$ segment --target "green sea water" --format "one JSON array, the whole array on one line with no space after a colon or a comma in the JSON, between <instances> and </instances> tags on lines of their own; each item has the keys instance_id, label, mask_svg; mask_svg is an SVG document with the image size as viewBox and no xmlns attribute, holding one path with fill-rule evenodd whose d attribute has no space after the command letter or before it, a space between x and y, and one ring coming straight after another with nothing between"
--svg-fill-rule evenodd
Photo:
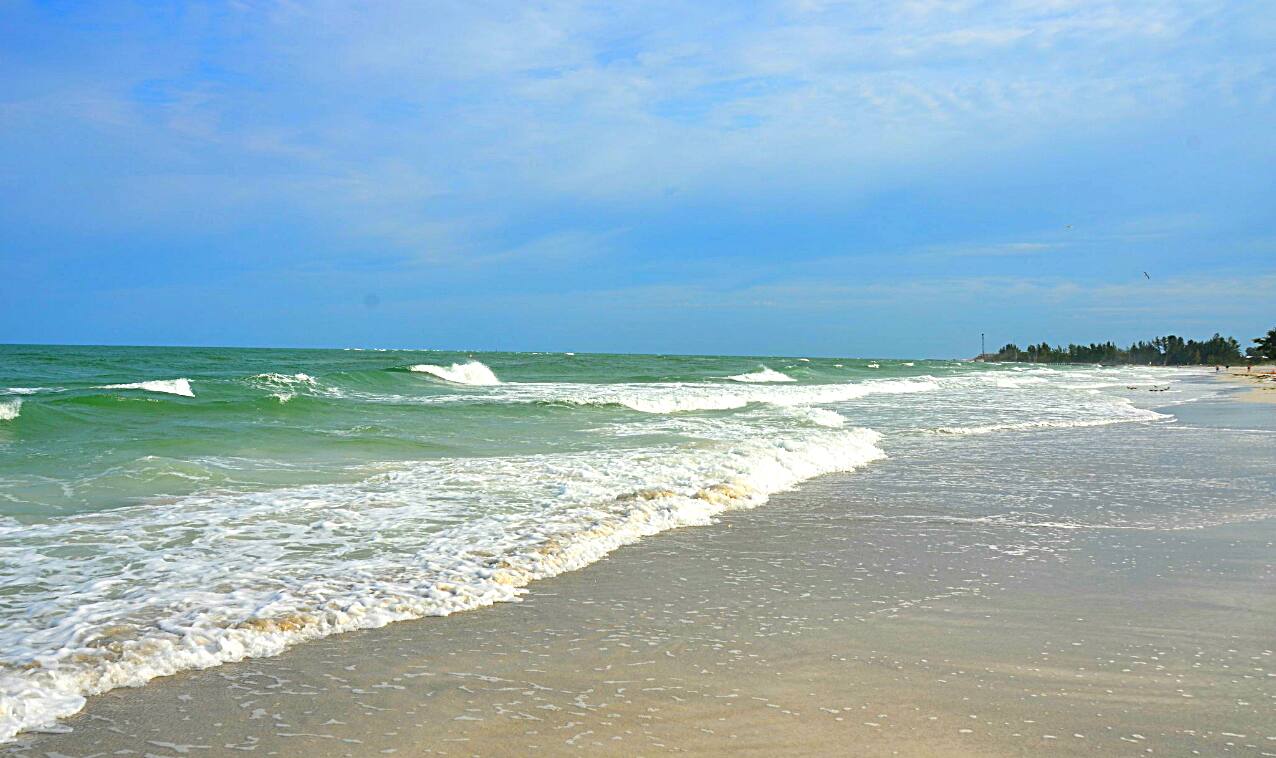
<instances>
[{"instance_id":1,"label":"green sea water","mask_svg":"<svg viewBox=\"0 0 1276 758\"><path fill-rule=\"evenodd\" d=\"M177 496L212 487L237 489L352 480L368 474L368 466L393 461L586 450L598 444L595 427L647 415L621 404L575 404L570 389L511 399L506 393L451 383L408 369L419 364L451 365L480 359L504 382L611 386L715 382L774 364L802 384L961 373L974 364L837 359L753 358L406 351L0 346L0 395L19 415L0 427L0 478L7 516L25 522L134 503L160 494ZM169 381L187 379L193 398L174 393L173 389L102 389L107 385Z\"/></svg>"}]
</instances>

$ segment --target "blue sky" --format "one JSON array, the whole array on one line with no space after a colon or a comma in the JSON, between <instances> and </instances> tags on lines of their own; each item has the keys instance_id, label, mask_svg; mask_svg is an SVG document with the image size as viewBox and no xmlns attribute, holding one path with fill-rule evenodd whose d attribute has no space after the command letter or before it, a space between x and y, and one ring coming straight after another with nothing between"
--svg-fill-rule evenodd
<instances>
[{"instance_id":1,"label":"blue sky","mask_svg":"<svg viewBox=\"0 0 1276 758\"><path fill-rule=\"evenodd\" d=\"M979 342L1129 340L1158 333L1259 335L1276 322L1276 8L1267 3L1008 1L598 3L48 2L0 1L0 342L350 346L900 356L973 355Z\"/></svg>"}]
</instances>

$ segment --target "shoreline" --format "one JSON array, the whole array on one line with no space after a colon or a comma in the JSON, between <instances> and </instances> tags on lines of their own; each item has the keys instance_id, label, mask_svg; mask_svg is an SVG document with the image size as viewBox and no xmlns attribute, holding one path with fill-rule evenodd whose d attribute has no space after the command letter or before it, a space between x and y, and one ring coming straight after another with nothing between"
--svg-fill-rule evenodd
<instances>
[{"instance_id":1,"label":"shoreline","mask_svg":"<svg viewBox=\"0 0 1276 758\"><path fill-rule=\"evenodd\" d=\"M1089 430L1037 432L954 441L964 461L891 459L857 473L814 479L758 509L724 514L715 527L662 532L583 569L534 584L524 601L316 640L281 654L178 675L94 697L63 734L27 734L0 752L25 756L134 750L160 755L265 753L346 756L395 751L422 754L741 752L838 754L853 744L861 754L1012 755L1048 748L1064 754L1149 747L1176 752L1276 745L1244 702L1263 703L1263 695L1212 678L1271 662L1265 630L1276 624L1276 606L1265 592L1276 528L1270 516L1182 531L1083 529L952 519L953 509L1011 489L1030 472L1003 470L1004 451L1029 435L1103 445L1163 439L1155 423ZM972 467L989 492L947 488L925 466ZM1100 454L1071 464L1082 474L1109 472ZM1248 448L1223 440L1218 458L1232 466ZM1184 427L1210 422L1208 408L1195 408ZM1248 497L1269 508L1270 493L1257 490ZM1155 466L1145 473L1149 486L1166 476ZM1058 462L1042 461L1040 477Z\"/></svg>"},{"instance_id":2,"label":"shoreline","mask_svg":"<svg viewBox=\"0 0 1276 758\"><path fill-rule=\"evenodd\" d=\"M1247 390L1237 394L1237 399L1247 402L1272 404L1276 402L1276 366L1269 364L1254 366L1250 372L1236 366L1212 375L1219 380L1238 386Z\"/></svg>"}]
</instances>

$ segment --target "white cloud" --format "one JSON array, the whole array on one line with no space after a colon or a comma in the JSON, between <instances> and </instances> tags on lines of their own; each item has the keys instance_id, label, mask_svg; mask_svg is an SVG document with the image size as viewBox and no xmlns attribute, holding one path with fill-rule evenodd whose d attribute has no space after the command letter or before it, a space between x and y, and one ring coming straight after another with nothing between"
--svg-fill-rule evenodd
<instances>
[{"instance_id":1,"label":"white cloud","mask_svg":"<svg viewBox=\"0 0 1276 758\"><path fill-rule=\"evenodd\" d=\"M958 171L1027 148L1042 149L1060 134L1104 135L1178 117L1195 103L1224 97L1246 108L1273 98L1272 55L1228 48L1254 16L1221 2L1020 2L781 2L746 13L733 4L639 4L605 7L581 4L395 3L241 3L228 18L209 17L181 23L176 40L97 37L85 41L94 60L126 47L132 53L105 71L83 71L66 61L48 94L5 102L0 119L32 131L51 119L81 120L113 155L136 155L135 183L179 173L192 187L207 176L206 194L251 209L265 193L305 214L401 246L417 246L439 226L474 226L457 206L484 207L491 226L548 203L633 207L660 201L672 187L684 198L757 198L793 190L870 192L905 180L923 180L937 163ZM138 103L137 88L158 81L165 97ZM208 165L235 165L236 192Z\"/></svg>"}]
</instances>

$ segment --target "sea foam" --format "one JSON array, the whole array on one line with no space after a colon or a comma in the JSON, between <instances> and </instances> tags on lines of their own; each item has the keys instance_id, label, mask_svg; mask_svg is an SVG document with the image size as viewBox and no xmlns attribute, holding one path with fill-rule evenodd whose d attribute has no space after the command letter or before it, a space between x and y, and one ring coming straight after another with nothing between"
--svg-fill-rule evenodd
<instances>
[{"instance_id":1,"label":"sea foam","mask_svg":"<svg viewBox=\"0 0 1276 758\"><path fill-rule=\"evenodd\" d=\"M579 406L617 406L648 414L662 414L733 410L756 404L786 407L818 405L852 401L872 395L910 394L937 390L942 386L931 377L915 377L906 379L799 385L747 384L742 386L699 383L654 383L611 385L564 383L524 383L502 384L497 395L439 395L415 399L424 403L470 402L481 399L513 403L540 403ZM388 401L403 402L410 399L403 396L385 396Z\"/></svg>"},{"instance_id":2,"label":"sea foam","mask_svg":"<svg viewBox=\"0 0 1276 758\"><path fill-rule=\"evenodd\" d=\"M759 371L737 375L729 376L727 378L733 381L747 383L765 383L788 382L796 382L794 378L765 366L762 366Z\"/></svg>"},{"instance_id":3,"label":"sea foam","mask_svg":"<svg viewBox=\"0 0 1276 758\"><path fill-rule=\"evenodd\" d=\"M129 383L102 385L101 389L125 389L138 390L189 397L195 397L188 379L184 378L169 380L158 380Z\"/></svg>"},{"instance_id":4,"label":"sea foam","mask_svg":"<svg viewBox=\"0 0 1276 758\"><path fill-rule=\"evenodd\" d=\"M455 363L447 367L429 364L419 364L410 366L409 370L413 372L429 374L439 379L456 384L482 386L498 385L502 383L489 367L478 361L472 360L463 364Z\"/></svg>"},{"instance_id":5,"label":"sea foam","mask_svg":"<svg viewBox=\"0 0 1276 758\"><path fill-rule=\"evenodd\" d=\"M273 373L265 373L253 376L252 379L263 383L288 386L303 385L314 386L316 382L315 378L304 373L287 374Z\"/></svg>"},{"instance_id":6,"label":"sea foam","mask_svg":"<svg viewBox=\"0 0 1276 758\"><path fill-rule=\"evenodd\" d=\"M249 378L249 382L271 391L273 395L281 404L286 403L296 396L298 390L304 388L317 388L317 380L313 377L304 373L287 374L273 373L263 373Z\"/></svg>"},{"instance_id":7,"label":"sea foam","mask_svg":"<svg viewBox=\"0 0 1276 758\"><path fill-rule=\"evenodd\" d=\"M927 431L936 434L973 436L1005 432L1017 432L1047 429L1082 428L1124 423L1154 421L1172 419L1172 416L1149 410L1132 408L1128 415L1115 415L1109 418L1072 420L1065 419L1007 423L962 427L941 427Z\"/></svg>"},{"instance_id":8,"label":"sea foam","mask_svg":"<svg viewBox=\"0 0 1276 758\"><path fill-rule=\"evenodd\" d=\"M16 398L11 400L0 401L0 421L7 421L16 419L20 414L22 401Z\"/></svg>"},{"instance_id":9,"label":"sea foam","mask_svg":"<svg viewBox=\"0 0 1276 758\"><path fill-rule=\"evenodd\" d=\"M187 496L159 508L135 506L27 527L7 547L0 574L6 586L29 588L30 595L0 597L0 607L13 622L0 629L0 647L15 666L0 671L0 741L22 730L45 726L82 708L86 696L184 670L277 653L300 641L422 616L442 615L519 597L528 583L593 563L616 548L670 528L708 524L725 509L757 507L772 494L820 474L850 470L884 457L874 431L817 429L773 441L767 434L744 440L706 440L694 449L654 448L418 462L354 484L317 485L260 492ZM90 541L103 549L61 556L56 572L48 563L53 547ZM85 614L80 595L88 586L109 589ZM121 571L143 572L126 584L115 582Z\"/></svg>"}]
</instances>

